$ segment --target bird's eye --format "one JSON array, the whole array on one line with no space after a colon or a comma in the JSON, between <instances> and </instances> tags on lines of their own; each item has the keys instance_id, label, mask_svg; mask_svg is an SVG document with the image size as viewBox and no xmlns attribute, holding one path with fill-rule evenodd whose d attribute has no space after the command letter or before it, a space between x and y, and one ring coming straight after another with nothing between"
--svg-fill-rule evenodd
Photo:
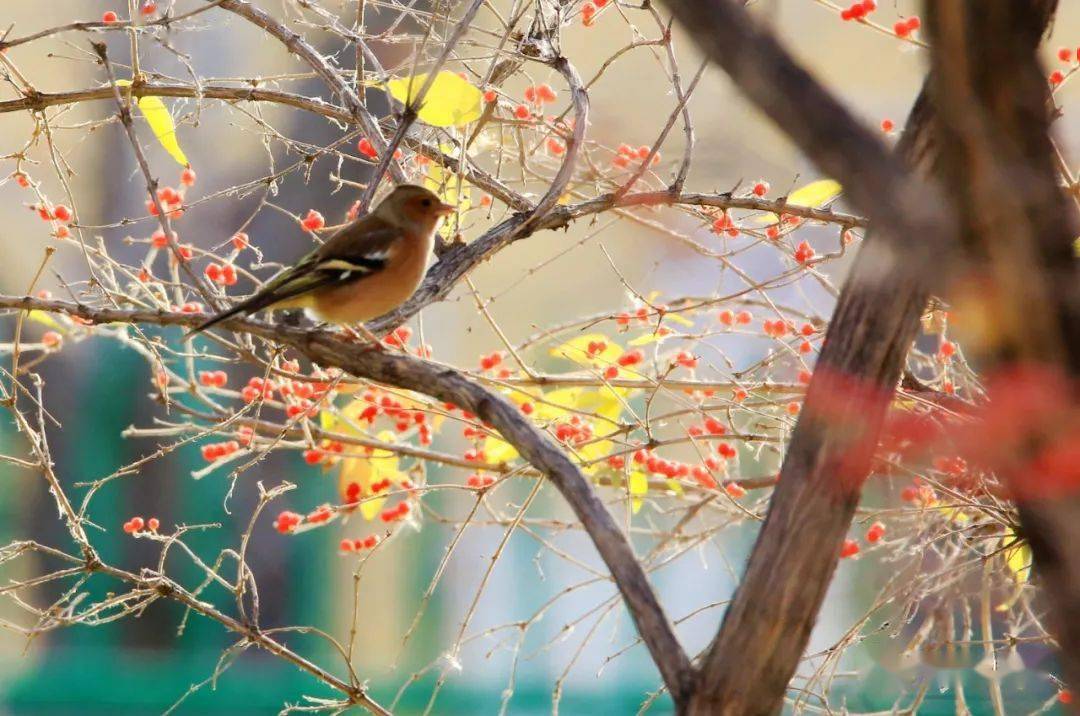
<instances>
[{"instance_id":1,"label":"bird's eye","mask_svg":"<svg viewBox=\"0 0 1080 716\"><path fill-rule=\"evenodd\" d=\"M433 202L429 199L423 199L422 202L422 206L426 208L431 206Z\"/></svg>"}]
</instances>

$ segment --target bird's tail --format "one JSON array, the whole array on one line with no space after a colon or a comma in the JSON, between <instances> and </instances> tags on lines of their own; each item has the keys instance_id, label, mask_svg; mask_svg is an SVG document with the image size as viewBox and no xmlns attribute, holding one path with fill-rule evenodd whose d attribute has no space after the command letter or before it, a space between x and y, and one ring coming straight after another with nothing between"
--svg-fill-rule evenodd
<instances>
[{"instance_id":1,"label":"bird's tail","mask_svg":"<svg viewBox=\"0 0 1080 716\"><path fill-rule=\"evenodd\" d=\"M211 317L186 333L181 340L186 340L228 319L240 314L255 312L273 304L276 300L276 296L259 293L244 301Z\"/></svg>"}]
</instances>

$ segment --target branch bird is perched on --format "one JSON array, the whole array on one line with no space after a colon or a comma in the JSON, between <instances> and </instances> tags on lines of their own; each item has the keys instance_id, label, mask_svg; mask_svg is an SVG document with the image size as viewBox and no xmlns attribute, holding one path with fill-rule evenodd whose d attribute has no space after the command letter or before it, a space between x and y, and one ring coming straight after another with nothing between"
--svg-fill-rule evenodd
<instances>
[{"instance_id":1,"label":"branch bird is perched on","mask_svg":"<svg viewBox=\"0 0 1080 716\"><path fill-rule=\"evenodd\" d=\"M305 308L319 320L336 324L359 324L393 310L411 297L423 278L428 257L432 251L435 232L442 218L453 211L454 207L444 203L434 193L423 187L405 184L397 186L370 214L341 228L322 245L301 259L297 265L278 274L253 296L209 319L190 332L197 333L237 314L248 314L267 309Z\"/></svg>"}]
</instances>

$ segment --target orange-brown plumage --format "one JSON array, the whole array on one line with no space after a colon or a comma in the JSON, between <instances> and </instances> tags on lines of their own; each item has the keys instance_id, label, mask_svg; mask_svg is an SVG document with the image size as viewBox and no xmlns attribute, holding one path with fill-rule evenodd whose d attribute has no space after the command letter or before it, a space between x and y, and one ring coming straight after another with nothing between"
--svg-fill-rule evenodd
<instances>
[{"instance_id":1,"label":"orange-brown plumage","mask_svg":"<svg viewBox=\"0 0 1080 716\"><path fill-rule=\"evenodd\" d=\"M192 332L198 332L234 315L267 309L304 308L323 321L340 324L361 323L393 310L412 295L422 280L440 220L454 209L428 190L416 185L399 185L370 214L343 227L291 269L285 270L272 279L258 292L239 304L211 318Z\"/></svg>"}]
</instances>

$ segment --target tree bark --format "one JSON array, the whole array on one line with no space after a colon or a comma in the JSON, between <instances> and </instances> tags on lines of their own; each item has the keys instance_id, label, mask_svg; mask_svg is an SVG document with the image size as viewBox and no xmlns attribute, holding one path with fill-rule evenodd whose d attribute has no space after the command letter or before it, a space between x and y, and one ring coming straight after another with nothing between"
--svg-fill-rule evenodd
<instances>
[{"instance_id":1,"label":"tree bark","mask_svg":"<svg viewBox=\"0 0 1080 716\"><path fill-rule=\"evenodd\" d=\"M743 578L718 633L703 659L689 714L772 714L778 710L804 651L835 567L877 442L883 415L894 391L929 291L948 278L946 259L956 245L950 217L931 201L911 223L906 207L900 217L875 203L910 198L883 188L901 173L842 107L741 11L727 0L668 0L669 5L707 54L721 64L746 95L775 120L813 161L844 184L848 200L870 217L875 233L862 248L835 312L763 526ZM933 169L936 145L931 108L925 87L912 111L898 155L925 174ZM1049 0L1028 0L1028 5L1049 7L1037 20L1047 24L1054 4ZM921 234L927 219L936 222L930 234ZM1031 52L1039 37L1024 36Z\"/></svg>"},{"instance_id":2,"label":"tree bark","mask_svg":"<svg viewBox=\"0 0 1080 716\"><path fill-rule=\"evenodd\" d=\"M1080 687L1080 552L1080 475L1068 453L1080 440L1078 389L1080 378L1080 267L1072 247L1080 226L1076 204L1061 190L1059 162L1050 134L1053 103L1048 91L1047 73L1033 50L1056 3L1044 2L1033 11L1028 0L1000 0L994 3L966 0L952 3L927 2L928 26L934 36L932 96L939 111L938 131L944 147L941 162L948 191L960 217L969 270L952 295L959 309L991 315L990 330L974 331L963 344L987 378L990 403L982 429L987 436L1003 435L985 448L984 465L1003 476L1017 499L1023 536L1030 540L1036 573L1050 608L1050 625L1057 638L1066 682Z\"/></svg>"}]
</instances>

